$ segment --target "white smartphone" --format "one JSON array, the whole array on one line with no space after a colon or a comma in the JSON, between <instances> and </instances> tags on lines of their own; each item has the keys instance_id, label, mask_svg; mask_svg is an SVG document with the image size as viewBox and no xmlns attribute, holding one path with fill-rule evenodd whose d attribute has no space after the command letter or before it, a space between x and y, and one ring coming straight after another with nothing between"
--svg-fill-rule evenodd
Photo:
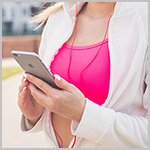
<instances>
[{"instance_id":1,"label":"white smartphone","mask_svg":"<svg viewBox=\"0 0 150 150\"><path fill-rule=\"evenodd\" d=\"M54 76L52 74L44 64L37 54L33 52L20 51L16 51L14 50L10 52L14 59L15 59L25 72L35 76L36 77L41 79L47 83L54 88L61 89L55 84L54 80Z\"/></svg>"}]
</instances>

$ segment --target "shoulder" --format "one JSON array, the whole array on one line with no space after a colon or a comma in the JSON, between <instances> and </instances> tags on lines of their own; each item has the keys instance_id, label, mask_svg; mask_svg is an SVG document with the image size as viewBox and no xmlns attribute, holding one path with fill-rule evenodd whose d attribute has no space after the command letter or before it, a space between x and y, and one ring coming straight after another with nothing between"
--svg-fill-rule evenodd
<instances>
[{"instance_id":1,"label":"shoulder","mask_svg":"<svg viewBox=\"0 0 150 150\"><path fill-rule=\"evenodd\" d=\"M141 7L138 8L137 11L138 16L139 20L140 25L141 23L141 27L142 29L142 26L145 31L145 33L147 41L148 41L148 2L142 2Z\"/></svg>"},{"instance_id":2,"label":"shoulder","mask_svg":"<svg viewBox=\"0 0 150 150\"><path fill-rule=\"evenodd\" d=\"M141 17L149 17L148 16L148 2L141 2L141 4L137 7L136 11L138 12ZM147 18L147 19L148 19L149 18Z\"/></svg>"},{"instance_id":3,"label":"shoulder","mask_svg":"<svg viewBox=\"0 0 150 150\"><path fill-rule=\"evenodd\" d=\"M120 12L121 10L121 14L123 14L127 15L131 18L133 19L131 21L137 22L138 25L140 30L145 32L146 38L148 37L148 2L123 2L122 5Z\"/></svg>"},{"instance_id":4,"label":"shoulder","mask_svg":"<svg viewBox=\"0 0 150 150\"><path fill-rule=\"evenodd\" d=\"M148 15L148 2L117 2L117 12L119 16L132 14L138 12L140 12L142 14L147 13Z\"/></svg>"},{"instance_id":5,"label":"shoulder","mask_svg":"<svg viewBox=\"0 0 150 150\"><path fill-rule=\"evenodd\" d=\"M56 11L52 12L54 13L49 14L49 16L48 16L46 21L45 24L43 32L46 32L47 34L50 32L48 31L52 29L53 31L54 26L56 28L59 23L60 23L61 19L64 15L64 11L62 6L61 8L60 8Z\"/></svg>"}]
</instances>

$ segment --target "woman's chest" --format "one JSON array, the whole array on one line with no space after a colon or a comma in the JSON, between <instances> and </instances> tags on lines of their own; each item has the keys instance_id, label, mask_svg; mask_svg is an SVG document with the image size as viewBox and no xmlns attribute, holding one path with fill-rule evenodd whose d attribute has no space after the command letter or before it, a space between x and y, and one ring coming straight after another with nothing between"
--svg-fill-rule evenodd
<instances>
[{"instance_id":1,"label":"woman's chest","mask_svg":"<svg viewBox=\"0 0 150 150\"><path fill-rule=\"evenodd\" d=\"M53 75L54 74L58 74L62 77L68 82L74 84L86 97L90 99L94 102L100 105L104 102L107 97L108 92L109 88L110 72L110 60L108 46L108 39L106 39L102 46L102 42L88 46L81 47L77 46L74 46L71 52L71 46L65 43L55 56L53 61L51 62L50 69Z\"/></svg>"}]
</instances>

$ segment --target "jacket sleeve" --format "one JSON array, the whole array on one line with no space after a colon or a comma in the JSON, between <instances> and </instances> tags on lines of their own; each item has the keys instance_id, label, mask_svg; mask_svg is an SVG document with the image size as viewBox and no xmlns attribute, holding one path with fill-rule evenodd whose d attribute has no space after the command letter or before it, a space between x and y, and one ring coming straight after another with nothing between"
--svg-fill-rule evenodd
<instances>
[{"instance_id":1,"label":"jacket sleeve","mask_svg":"<svg viewBox=\"0 0 150 150\"><path fill-rule=\"evenodd\" d=\"M134 116L119 112L116 112L112 109L107 108L97 105L91 101L87 99L86 100L86 106L81 120L79 124L78 122L72 121L71 129L73 134L82 137L86 139L102 145L113 148L138 148L136 147L143 148L147 148L148 146L148 113L145 117L139 116ZM145 79L146 90L143 96L143 107L148 110L148 72L145 78Z\"/></svg>"},{"instance_id":2,"label":"jacket sleeve","mask_svg":"<svg viewBox=\"0 0 150 150\"><path fill-rule=\"evenodd\" d=\"M121 148L121 147L125 148L129 147L130 148L144 147L148 147L148 119L147 117L143 117L131 116L123 113L117 112L114 111L114 110L99 106L87 99L85 110L80 123L76 123L78 122L72 121L72 125L71 129L73 134L79 136L96 143L101 144L107 147L116 148Z\"/></svg>"},{"instance_id":3,"label":"jacket sleeve","mask_svg":"<svg viewBox=\"0 0 150 150\"><path fill-rule=\"evenodd\" d=\"M22 115L21 120L21 129L23 132L32 133L38 132L43 130L43 122L45 111L45 109L42 115L38 121L35 125L28 120L24 115Z\"/></svg>"}]
</instances>

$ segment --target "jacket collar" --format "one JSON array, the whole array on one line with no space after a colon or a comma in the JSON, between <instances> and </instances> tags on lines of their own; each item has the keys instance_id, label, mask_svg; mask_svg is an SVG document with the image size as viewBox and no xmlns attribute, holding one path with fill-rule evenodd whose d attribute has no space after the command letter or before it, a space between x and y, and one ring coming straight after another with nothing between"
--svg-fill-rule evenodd
<instances>
[{"instance_id":1,"label":"jacket collar","mask_svg":"<svg viewBox=\"0 0 150 150\"><path fill-rule=\"evenodd\" d=\"M67 11L70 16L74 16L76 13L76 2L64 2L63 6ZM77 2L77 6L78 12L80 11L83 6L86 2Z\"/></svg>"},{"instance_id":2,"label":"jacket collar","mask_svg":"<svg viewBox=\"0 0 150 150\"><path fill-rule=\"evenodd\" d=\"M119 17L123 15L125 15L132 12L137 8L141 6L144 2L117 2L115 6L114 16ZM76 13L76 2L64 2L63 5L64 9L67 11L70 16L74 16ZM77 2L78 8L78 12L80 11L83 6L86 2Z\"/></svg>"}]
</instances>

